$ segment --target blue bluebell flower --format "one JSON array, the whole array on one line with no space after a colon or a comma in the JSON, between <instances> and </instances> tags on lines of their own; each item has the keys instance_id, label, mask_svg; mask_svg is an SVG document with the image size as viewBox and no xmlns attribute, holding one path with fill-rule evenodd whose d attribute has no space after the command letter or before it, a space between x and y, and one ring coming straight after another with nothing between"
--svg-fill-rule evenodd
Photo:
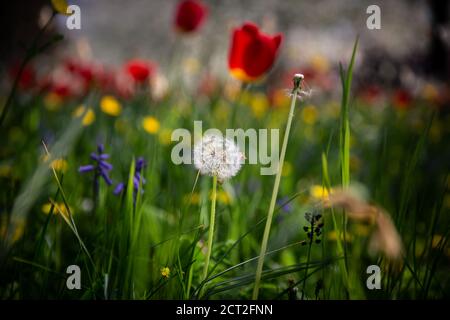
<instances>
[{"instance_id":1,"label":"blue bluebell flower","mask_svg":"<svg viewBox=\"0 0 450 320\"><path fill-rule=\"evenodd\" d=\"M146 179L142 177L142 172L145 167L147 164L146 160L142 157L139 157L136 162L135 170L133 180L133 187L136 193L139 189L139 186L142 181L142 185L146 184ZM125 189L127 184L123 182L119 182L116 186L113 193L116 195L120 195ZM144 193L143 188L141 188L141 193Z\"/></svg>"},{"instance_id":2,"label":"blue bluebell flower","mask_svg":"<svg viewBox=\"0 0 450 320\"><path fill-rule=\"evenodd\" d=\"M98 194L99 184L100 177L104 180L107 185L112 185L112 181L109 176L109 172L113 169L112 165L106 161L109 157L109 155L104 153L104 144L98 144L97 148L97 152L93 152L90 156L94 163L80 166L78 170L82 174L90 172L94 172L94 197L96 198Z\"/></svg>"}]
</instances>

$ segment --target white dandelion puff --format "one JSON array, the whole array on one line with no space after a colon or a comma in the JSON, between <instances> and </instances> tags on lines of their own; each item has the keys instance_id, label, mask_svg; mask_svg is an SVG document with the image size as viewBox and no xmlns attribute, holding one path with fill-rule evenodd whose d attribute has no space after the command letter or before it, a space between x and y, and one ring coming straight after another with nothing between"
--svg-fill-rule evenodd
<instances>
[{"instance_id":1,"label":"white dandelion puff","mask_svg":"<svg viewBox=\"0 0 450 320\"><path fill-rule=\"evenodd\" d=\"M219 135L210 135L206 135L194 145L193 153L194 163L195 167L199 170L201 174L212 176L216 176L220 182L222 182L236 175L239 171L246 158L235 142Z\"/></svg>"}]
</instances>

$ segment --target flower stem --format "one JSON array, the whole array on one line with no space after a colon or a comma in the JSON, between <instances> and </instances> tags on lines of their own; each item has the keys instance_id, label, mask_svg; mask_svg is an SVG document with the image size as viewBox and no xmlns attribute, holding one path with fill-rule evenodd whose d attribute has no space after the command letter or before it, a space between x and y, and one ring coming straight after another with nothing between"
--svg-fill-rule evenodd
<instances>
[{"instance_id":1,"label":"flower stem","mask_svg":"<svg viewBox=\"0 0 450 320\"><path fill-rule=\"evenodd\" d=\"M314 238L314 225L312 222L310 228L311 236L308 248L307 259L305 270L304 278L303 283L302 292L302 296L301 300L304 300L305 294L306 282L308 275L308 270L310 261L311 253L311 249Z\"/></svg>"},{"instance_id":2,"label":"flower stem","mask_svg":"<svg viewBox=\"0 0 450 320\"><path fill-rule=\"evenodd\" d=\"M294 89L292 95L290 110L285 132L283 142L278 169L276 176L268 213L261 246L260 254L258 260L255 282L252 298L254 300L258 299L261 276L264 262L264 258L266 253L268 240L274 211L280 183L282 170L291 126L294 113L295 105L297 98L298 91L300 86L300 82L294 85Z\"/></svg>"},{"instance_id":3,"label":"flower stem","mask_svg":"<svg viewBox=\"0 0 450 320\"><path fill-rule=\"evenodd\" d=\"M213 175L213 181L211 211L210 216L208 242L206 259L203 272L203 281L206 280L208 274L208 270L211 253L212 249L212 245L214 233L215 217L216 209L217 187L217 176Z\"/></svg>"}]
</instances>

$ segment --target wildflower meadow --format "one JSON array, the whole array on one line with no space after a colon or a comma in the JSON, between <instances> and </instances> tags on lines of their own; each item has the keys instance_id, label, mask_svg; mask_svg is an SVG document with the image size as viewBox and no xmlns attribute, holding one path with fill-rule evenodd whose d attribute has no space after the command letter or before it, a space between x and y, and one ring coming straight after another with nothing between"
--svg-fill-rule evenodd
<instances>
[{"instance_id":1,"label":"wildflower meadow","mask_svg":"<svg viewBox=\"0 0 450 320\"><path fill-rule=\"evenodd\" d=\"M435 1L413 10L406 1L391 2L392 12L380 1L381 29L369 29L376 16L363 1L341 18L359 26L351 29L347 24L331 27L325 15L303 20L294 16L310 7L303 1L251 1L245 4L197 0L167 1L146 11L153 1L140 2L140 10L133 10L133 0L117 10L118 1L20 1L4 10L19 16L7 42L2 40L0 99L0 292L1 300L44 299L103 300L366 300L447 299L450 293L450 175L450 42L436 30L449 30L449 21L436 18ZM410 9L410 15L427 10L429 20L416 20L430 28L420 50L389 51L372 39L395 37L387 29L398 4ZM166 26L140 37L132 33L119 40L121 29L146 24ZM110 23L97 42L89 39L103 18ZM312 30L312 19L324 26ZM125 21L128 9L134 16Z\"/></svg>"}]
</instances>

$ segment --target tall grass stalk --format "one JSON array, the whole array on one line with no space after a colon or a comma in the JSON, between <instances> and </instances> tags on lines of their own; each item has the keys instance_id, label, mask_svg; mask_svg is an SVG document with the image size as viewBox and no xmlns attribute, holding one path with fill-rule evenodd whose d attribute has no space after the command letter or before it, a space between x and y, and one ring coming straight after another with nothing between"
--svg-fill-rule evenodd
<instances>
[{"instance_id":1,"label":"tall grass stalk","mask_svg":"<svg viewBox=\"0 0 450 320\"><path fill-rule=\"evenodd\" d=\"M354 64L358 43L358 37L354 44L351 59L348 67L345 72L340 64L340 73L342 89L341 113L339 146L341 175L341 183L343 188L348 188L350 184L350 133L349 110L349 103ZM342 228L337 222L333 210L332 212L333 224L337 235L338 243L337 247L339 256L344 256L344 260L340 264L340 269L343 277L344 283L346 283L348 291L351 295L353 286L348 274L347 257L345 244L346 232L346 217L344 212L342 224ZM341 233L343 236L343 244L341 240Z\"/></svg>"},{"instance_id":2,"label":"tall grass stalk","mask_svg":"<svg viewBox=\"0 0 450 320\"><path fill-rule=\"evenodd\" d=\"M255 283L252 297L253 301L258 299L261 276L264 262L264 258L267 250L267 245L269 237L273 215L276 203L281 177L288 140L298 93L301 88L303 77L302 75L295 75L293 80L294 84L291 101L290 110L286 127L278 168L276 176L268 213L258 261L255 279Z\"/></svg>"}]
</instances>

